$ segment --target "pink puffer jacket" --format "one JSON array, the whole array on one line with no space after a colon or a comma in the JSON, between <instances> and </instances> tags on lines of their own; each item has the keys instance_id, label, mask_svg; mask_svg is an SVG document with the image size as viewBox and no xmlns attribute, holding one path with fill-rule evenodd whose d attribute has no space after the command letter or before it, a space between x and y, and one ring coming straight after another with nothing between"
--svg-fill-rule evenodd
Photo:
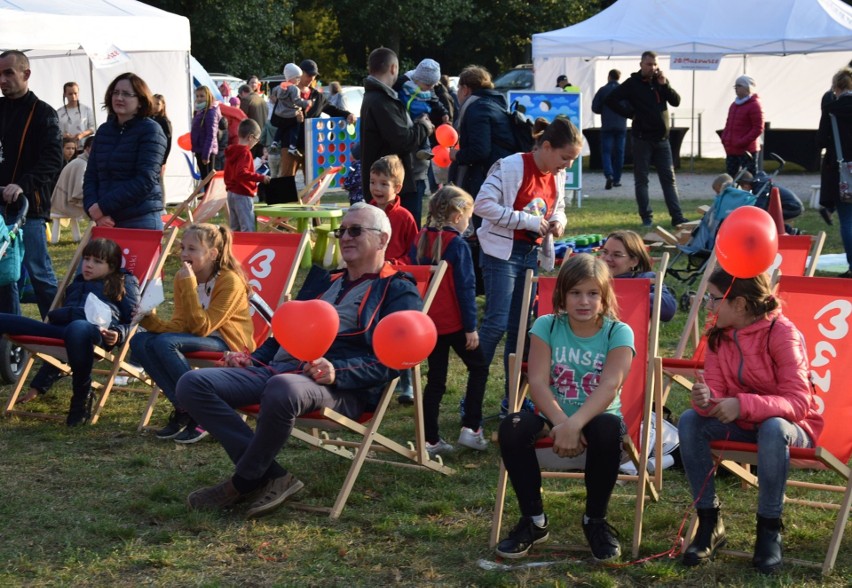
<instances>
[{"instance_id":1,"label":"pink puffer jacket","mask_svg":"<svg viewBox=\"0 0 852 588\"><path fill-rule=\"evenodd\" d=\"M764 129L764 118L762 108L757 94L753 94L749 100L741 104L734 102L730 106L725 127L722 133L721 140L727 155L743 155L747 152L754 153L760 150L759 138Z\"/></svg>"},{"instance_id":2,"label":"pink puffer jacket","mask_svg":"<svg viewBox=\"0 0 852 588\"><path fill-rule=\"evenodd\" d=\"M740 417L735 424L745 429L753 429L767 418L780 417L799 425L816 442L823 427L823 418L818 413L809 378L809 368L803 338L794 324L777 309L753 324L741 329L728 329L715 352L707 348L704 379L714 398L735 397L740 400ZM696 411L707 417L709 410L693 405Z\"/></svg>"}]
</instances>

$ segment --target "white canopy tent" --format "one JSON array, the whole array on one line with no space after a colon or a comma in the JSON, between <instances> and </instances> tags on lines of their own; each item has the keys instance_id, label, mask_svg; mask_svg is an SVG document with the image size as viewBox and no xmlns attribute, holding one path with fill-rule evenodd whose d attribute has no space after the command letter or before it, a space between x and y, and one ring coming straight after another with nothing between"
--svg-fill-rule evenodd
<instances>
[{"instance_id":1,"label":"white canopy tent","mask_svg":"<svg viewBox=\"0 0 852 588\"><path fill-rule=\"evenodd\" d=\"M80 102L93 107L98 125L106 121L106 113L102 108L107 85L119 74L131 70L144 79L154 93L162 94L166 100L169 117L173 125L173 140L187 132L192 111L192 88L189 64L190 42L190 25L187 19L132 0L28 0L24 2L0 0L0 50L17 49L27 52L31 66L30 89L40 98L59 110L63 105L62 89L65 82L74 81L80 85ZM166 192L170 201L183 200L192 190L192 179L181 151L173 145L166 171ZM108 49L118 49L130 60L107 66L103 55Z\"/></svg>"},{"instance_id":2,"label":"white canopy tent","mask_svg":"<svg viewBox=\"0 0 852 588\"><path fill-rule=\"evenodd\" d=\"M714 157L724 156L724 152L715 131L724 127L729 106L734 98L733 84L736 77L745 73L754 78L767 121L775 128L816 129L820 115L820 97L829 88L832 75L852 59L852 8L838 0L707 0L702 2L677 0L620 0L609 8L575 26L533 35L532 46L536 90L552 89L558 75L563 74L585 94L583 118L587 126L599 126L599 118L591 113L591 99L598 88L606 83L609 70L620 69L623 80L638 69L640 54L647 49L657 52L659 64L682 99L680 108L670 109L678 126L689 126L694 131L701 115L701 136L691 132L684 141L682 150ZM672 70L668 55L681 55L698 54L722 56L717 71Z\"/></svg>"}]
</instances>

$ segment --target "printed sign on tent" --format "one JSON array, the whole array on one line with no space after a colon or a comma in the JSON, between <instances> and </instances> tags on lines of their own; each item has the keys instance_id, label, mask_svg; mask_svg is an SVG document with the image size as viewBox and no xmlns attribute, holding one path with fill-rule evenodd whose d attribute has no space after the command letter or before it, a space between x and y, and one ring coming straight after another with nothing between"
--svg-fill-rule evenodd
<instances>
[{"instance_id":1,"label":"printed sign on tent","mask_svg":"<svg viewBox=\"0 0 852 588\"><path fill-rule=\"evenodd\" d=\"M104 44L92 46L92 45L81 44L84 50L91 61L94 68L99 69L103 69L131 61L129 56L113 44L105 43Z\"/></svg>"},{"instance_id":2,"label":"printed sign on tent","mask_svg":"<svg viewBox=\"0 0 852 588\"><path fill-rule=\"evenodd\" d=\"M672 53L670 60L670 69L675 70L697 70L714 71L718 70L723 55L704 53Z\"/></svg>"}]
</instances>

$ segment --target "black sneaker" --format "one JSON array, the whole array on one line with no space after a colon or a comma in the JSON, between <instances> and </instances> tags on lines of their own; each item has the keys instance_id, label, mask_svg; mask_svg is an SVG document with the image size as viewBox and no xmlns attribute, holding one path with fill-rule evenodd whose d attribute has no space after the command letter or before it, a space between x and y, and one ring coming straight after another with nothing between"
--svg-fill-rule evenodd
<instances>
[{"instance_id":1,"label":"black sneaker","mask_svg":"<svg viewBox=\"0 0 852 588\"><path fill-rule=\"evenodd\" d=\"M678 228L682 225L689 223L690 221L684 217L680 217L682 218L672 220L671 224L673 228Z\"/></svg>"},{"instance_id":2,"label":"black sneaker","mask_svg":"<svg viewBox=\"0 0 852 588\"><path fill-rule=\"evenodd\" d=\"M613 186L613 180L609 177L607 177L606 180L605 186L605 190L611 190Z\"/></svg>"},{"instance_id":3,"label":"black sneaker","mask_svg":"<svg viewBox=\"0 0 852 588\"><path fill-rule=\"evenodd\" d=\"M618 538L619 534L604 518L590 519L585 523L585 516L582 525L586 538L595 559L600 562L606 562L618 558L621 554L621 548Z\"/></svg>"},{"instance_id":4,"label":"black sneaker","mask_svg":"<svg viewBox=\"0 0 852 588\"><path fill-rule=\"evenodd\" d=\"M496 553L500 556L509 559L514 559L526 556L534 544L542 543L547 541L549 537L547 518L545 516L545 522L543 527L536 526L531 517L523 516L516 526L510 531L508 537L500 542L495 549Z\"/></svg>"},{"instance_id":5,"label":"black sneaker","mask_svg":"<svg viewBox=\"0 0 852 588\"><path fill-rule=\"evenodd\" d=\"M158 439L168 440L177 437L187 426L190 422L191 418L187 412L183 411L172 411L172 412L166 425L155 433Z\"/></svg>"},{"instance_id":6,"label":"black sneaker","mask_svg":"<svg viewBox=\"0 0 852 588\"><path fill-rule=\"evenodd\" d=\"M198 425L191 417L188 423L183 431L173 438L175 442L181 444L192 444L198 442L207 437L209 433Z\"/></svg>"}]
</instances>

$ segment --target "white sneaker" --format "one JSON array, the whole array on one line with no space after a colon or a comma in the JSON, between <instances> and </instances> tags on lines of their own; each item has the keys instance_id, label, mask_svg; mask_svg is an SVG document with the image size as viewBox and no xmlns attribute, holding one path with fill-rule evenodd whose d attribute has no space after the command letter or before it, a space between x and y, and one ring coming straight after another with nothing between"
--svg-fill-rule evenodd
<instances>
[{"instance_id":1,"label":"white sneaker","mask_svg":"<svg viewBox=\"0 0 852 588\"><path fill-rule=\"evenodd\" d=\"M475 431L473 429L466 427L462 427L458 440L458 444L465 447L480 451L484 451L488 448L489 442L484 437L484 433L482 427Z\"/></svg>"},{"instance_id":2,"label":"white sneaker","mask_svg":"<svg viewBox=\"0 0 852 588\"><path fill-rule=\"evenodd\" d=\"M430 458L434 458L438 455L443 455L451 453L454 451L454 447L450 444L446 442L441 438L437 443L433 444L426 442L426 450Z\"/></svg>"}]
</instances>

